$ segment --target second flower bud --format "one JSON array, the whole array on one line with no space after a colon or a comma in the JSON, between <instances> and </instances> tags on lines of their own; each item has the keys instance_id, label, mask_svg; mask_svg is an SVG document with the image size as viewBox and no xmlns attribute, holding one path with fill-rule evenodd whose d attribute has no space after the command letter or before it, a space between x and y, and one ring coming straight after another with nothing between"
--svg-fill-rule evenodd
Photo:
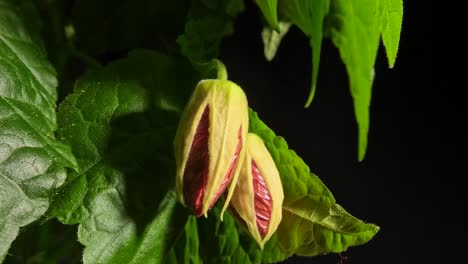
<instances>
[{"instance_id":1,"label":"second flower bud","mask_svg":"<svg viewBox=\"0 0 468 264\"><path fill-rule=\"evenodd\" d=\"M284 197L282 185L279 173L271 156L261 138L254 134L248 133L246 141L246 149L244 161L241 167L239 178L232 200L232 207L237 218L248 230L252 236L262 248L276 230L282 218L282 206Z\"/></svg>"}]
</instances>

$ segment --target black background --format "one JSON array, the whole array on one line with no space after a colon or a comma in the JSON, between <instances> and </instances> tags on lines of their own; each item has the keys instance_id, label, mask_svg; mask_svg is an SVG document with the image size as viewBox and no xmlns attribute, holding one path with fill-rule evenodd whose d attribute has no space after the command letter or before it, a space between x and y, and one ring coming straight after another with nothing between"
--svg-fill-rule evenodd
<instances>
[{"instance_id":1,"label":"black background","mask_svg":"<svg viewBox=\"0 0 468 264\"><path fill-rule=\"evenodd\" d=\"M451 259L461 251L462 243L443 239L438 234L457 232L461 235L465 227L457 224L455 232L450 226L441 226L441 219L447 217L456 219L455 215L444 216L443 190L449 189L449 184L443 180L433 180L435 167L444 156L439 154L435 160L434 150L441 139L438 131L440 123L433 121L444 114L441 106L433 96L438 83L431 58L433 29L430 22L430 3L418 4L413 1L405 1L403 28L399 51L394 69L389 69L383 45L380 46L376 64L376 76L373 88L369 141L366 158L361 164L357 160L357 134L352 102L345 68L340 59L338 51L328 39L323 42L317 90L312 106L305 110L303 106L308 95L311 77L311 51L306 37L295 27L283 39L276 57L271 63L263 58L263 47L260 34L262 26L259 20L259 11L250 1L246 1L246 10L237 20L234 35L223 41L221 59L226 65L230 79L243 87L248 96L250 105L275 132L285 138L291 148L297 152L330 189L339 203L352 214L365 221L378 224L382 230L367 244L352 248L340 255L332 254L316 257L294 257L284 263L389 263L452 263ZM449 244L450 251L441 250Z\"/></svg>"}]
</instances>

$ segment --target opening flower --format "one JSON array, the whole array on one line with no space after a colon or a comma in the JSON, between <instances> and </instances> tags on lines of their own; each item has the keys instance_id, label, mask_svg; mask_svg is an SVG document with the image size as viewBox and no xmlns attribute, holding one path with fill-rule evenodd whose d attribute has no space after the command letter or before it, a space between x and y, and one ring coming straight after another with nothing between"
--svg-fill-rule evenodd
<instances>
[{"instance_id":1,"label":"opening flower","mask_svg":"<svg viewBox=\"0 0 468 264\"><path fill-rule=\"evenodd\" d=\"M244 155L244 143L248 128L248 108L246 96L241 88L233 82L222 80L203 80L197 86L181 118L175 140L175 153L177 169L176 174L176 185L178 197L181 203L193 210L196 216L207 215L207 211L212 207L228 186L229 190L225 200L225 208L231 199L240 169Z\"/></svg>"}]
</instances>

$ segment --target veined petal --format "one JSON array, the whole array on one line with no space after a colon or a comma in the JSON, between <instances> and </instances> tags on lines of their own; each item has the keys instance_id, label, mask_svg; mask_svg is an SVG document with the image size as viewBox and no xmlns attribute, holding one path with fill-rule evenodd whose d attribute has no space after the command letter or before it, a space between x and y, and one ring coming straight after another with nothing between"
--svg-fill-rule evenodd
<instances>
[{"instance_id":1,"label":"veined petal","mask_svg":"<svg viewBox=\"0 0 468 264\"><path fill-rule=\"evenodd\" d=\"M238 216L242 219L241 223L245 224L253 238L255 238L261 247L265 244L271 236L276 230L282 218L282 206L284 195L279 173L271 156L260 138L254 134L248 133L246 141L246 150L245 157L232 201L232 205Z\"/></svg>"}]
</instances>

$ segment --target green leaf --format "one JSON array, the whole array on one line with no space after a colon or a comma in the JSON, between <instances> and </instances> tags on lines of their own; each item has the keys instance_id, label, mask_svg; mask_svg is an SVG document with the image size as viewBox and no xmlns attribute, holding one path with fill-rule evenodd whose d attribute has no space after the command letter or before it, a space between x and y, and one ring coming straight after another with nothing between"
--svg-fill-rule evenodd
<instances>
[{"instance_id":1,"label":"green leaf","mask_svg":"<svg viewBox=\"0 0 468 264\"><path fill-rule=\"evenodd\" d=\"M258 5L262 12L270 27L279 32L282 32L279 30L281 30L280 26L278 22L277 13L278 0L255 0L256 4Z\"/></svg>"},{"instance_id":2,"label":"green leaf","mask_svg":"<svg viewBox=\"0 0 468 264\"><path fill-rule=\"evenodd\" d=\"M181 48L181 53L188 58L194 63L205 62L215 59L218 55L222 37L232 34L233 30L233 19L244 9L243 0L230 0L226 1L218 0L192 0L184 32L177 40Z\"/></svg>"},{"instance_id":3,"label":"green leaf","mask_svg":"<svg viewBox=\"0 0 468 264\"><path fill-rule=\"evenodd\" d=\"M312 82L309 96L305 106L308 107L311 103L314 97L316 89L320 60L321 48L321 44L323 36L323 22L329 11L330 4L330 0L316 0L312 1L308 0L282 0L280 3L280 8L286 18L293 22L297 26L309 37L311 48L312 46Z\"/></svg>"},{"instance_id":4,"label":"green leaf","mask_svg":"<svg viewBox=\"0 0 468 264\"><path fill-rule=\"evenodd\" d=\"M382 38L387 54L390 69L393 68L395 61L398 49L402 24L403 10L403 0L382 0L383 5L382 20Z\"/></svg>"},{"instance_id":5,"label":"green leaf","mask_svg":"<svg viewBox=\"0 0 468 264\"><path fill-rule=\"evenodd\" d=\"M291 24L292 23L283 21L279 21L279 33L271 28L269 27L264 27L262 31L262 39L264 46L264 52L265 58L269 61L273 60L276 54L277 50L278 49L282 39L286 34L289 30Z\"/></svg>"},{"instance_id":6,"label":"green leaf","mask_svg":"<svg viewBox=\"0 0 468 264\"><path fill-rule=\"evenodd\" d=\"M369 241L379 230L378 226L371 224L367 224L349 214L339 204L335 204L331 207L324 211L322 206L313 206L310 199L305 199L283 207L284 217L285 221L278 230L278 235L280 243L284 249L290 250L294 248L295 254L307 256L314 256L330 252L334 252L338 253L346 250L350 246L363 244ZM293 227L295 230L292 235L289 227Z\"/></svg>"},{"instance_id":7,"label":"green leaf","mask_svg":"<svg viewBox=\"0 0 468 264\"><path fill-rule=\"evenodd\" d=\"M248 264L260 263L261 259L261 253L260 249L254 240L249 236L247 232L240 227L236 225L235 221L231 213L225 214L222 222L219 217L221 209L220 203L218 203L218 207L212 209L212 215L207 219L202 219L198 220L198 226L200 237L200 243L203 247L201 250L204 262L209 263L244 263Z\"/></svg>"},{"instance_id":8,"label":"green leaf","mask_svg":"<svg viewBox=\"0 0 468 264\"><path fill-rule=\"evenodd\" d=\"M185 227L185 234L177 242L172 252L174 256L172 263L237 263L256 264L261 262L261 251L257 244L242 227L236 225L235 221L230 212L225 212L223 221L220 220L220 215L222 204L218 202L210 211L208 218L189 219Z\"/></svg>"},{"instance_id":9,"label":"green leaf","mask_svg":"<svg viewBox=\"0 0 468 264\"><path fill-rule=\"evenodd\" d=\"M196 225L190 219L185 226L185 233L171 250L172 263L275 263L281 261L294 254L309 256L313 256L331 252L344 252L348 247L366 243L378 232L379 228L375 225L365 223L352 216L336 203L332 194L316 175L312 173L304 162L294 151L289 149L284 139L276 135L260 120L255 112L250 111L249 120L249 131L257 134L262 138L273 158L280 173L285 197L283 207L283 219L279 226L277 231L265 245L262 252L256 242L241 225L236 224L235 219L230 211L225 214L223 223L219 218L220 208L220 202L211 210L208 219L199 218ZM190 260L190 256L198 256Z\"/></svg>"},{"instance_id":10,"label":"green leaf","mask_svg":"<svg viewBox=\"0 0 468 264\"><path fill-rule=\"evenodd\" d=\"M376 225L364 223L350 215L336 203L332 194L316 175L310 172L309 168L295 152L289 149L284 139L275 135L258 117L256 113L251 111L249 117L250 131L260 136L271 154L280 173L284 191L283 218L273 239L268 242L271 252L263 251L263 260L267 262L280 261L276 258L281 255L275 249L280 249L285 257L293 254L313 256L330 252L340 252L345 250L350 246L362 244L368 241L380 230Z\"/></svg>"},{"instance_id":11,"label":"green leaf","mask_svg":"<svg viewBox=\"0 0 468 264\"><path fill-rule=\"evenodd\" d=\"M74 1L72 11L72 23L75 28L77 48L92 55L100 55L111 52L120 52L129 50L133 48L151 48L173 53L177 50L176 37L183 33L186 13L189 7L188 1L182 0L161 1L143 0L122 0L118 1L106 0L97 1L91 0Z\"/></svg>"},{"instance_id":12,"label":"green leaf","mask_svg":"<svg viewBox=\"0 0 468 264\"><path fill-rule=\"evenodd\" d=\"M198 233L197 222L197 218L191 214L188 219L186 223L184 228L184 232L177 242L171 250L167 261L174 264L183 263L204 263L199 254L200 242Z\"/></svg>"},{"instance_id":13,"label":"green leaf","mask_svg":"<svg viewBox=\"0 0 468 264\"><path fill-rule=\"evenodd\" d=\"M80 168L79 172L68 179L69 183L55 203L51 215L68 224L79 224L78 239L85 247L83 257L84 263L164 263L174 240L182 232L182 228L187 218L187 212L177 202L172 190L174 185L175 165L173 158L172 143L180 112L198 79L188 62L149 51L131 52L128 58L112 63L104 68L89 73L77 82L74 93L66 98L59 110L59 134L70 145L79 162Z\"/></svg>"},{"instance_id":14,"label":"green leaf","mask_svg":"<svg viewBox=\"0 0 468 264\"><path fill-rule=\"evenodd\" d=\"M54 69L47 60L38 33L40 23L36 19L35 11L30 2L0 0L0 213L0 262L3 260L11 243L18 234L20 228L40 218L48 209L50 200L57 188L62 185L66 177L66 168L76 168L76 162L69 149L55 139L54 134L56 127L55 102L57 98L56 89L57 83Z\"/></svg>"},{"instance_id":15,"label":"green leaf","mask_svg":"<svg viewBox=\"0 0 468 264\"><path fill-rule=\"evenodd\" d=\"M329 18L328 22L329 32L333 42L339 50L342 59L346 67L349 78L350 88L354 103L355 114L358 126L359 146L359 150L358 157L361 162L364 159L367 146L367 137L369 126L369 110L371 99L371 90L374 77L374 65L378 49L380 33L381 11L381 1L367 0L333 0L331 2Z\"/></svg>"}]
</instances>

